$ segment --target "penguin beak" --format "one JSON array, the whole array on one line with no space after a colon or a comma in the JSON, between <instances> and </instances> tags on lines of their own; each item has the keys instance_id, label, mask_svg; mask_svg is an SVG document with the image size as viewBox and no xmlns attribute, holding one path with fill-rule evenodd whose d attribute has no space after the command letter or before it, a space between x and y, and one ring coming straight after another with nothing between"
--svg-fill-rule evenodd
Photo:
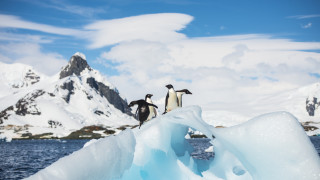
<instances>
[{"instance_id":1,"label":"penguin beak","mask_svg":"<svg viewBox=\"0 0 320 180\"><path fill-rule=\"evenodd\" d=\"M189 91L187 91L187 94L193 94Z\"/></svg>"},{"instance_id":2,"label":"penguin beak","mask_svg":"<svg viewBox=\"0 0 320 180\"><path fill-rule=\"evenodd\" d=\"M152 95L154 94L150 94L150 97L154 96Z\"/></svg>"}]
</instances>

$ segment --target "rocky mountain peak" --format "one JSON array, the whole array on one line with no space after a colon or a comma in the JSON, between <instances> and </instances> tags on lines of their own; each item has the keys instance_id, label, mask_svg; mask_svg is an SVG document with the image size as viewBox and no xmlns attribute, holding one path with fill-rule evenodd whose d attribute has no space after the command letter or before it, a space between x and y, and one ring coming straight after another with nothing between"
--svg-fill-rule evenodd
<instances>
[{"instance_id":1,"label":"rocky mountain peak","mask_svg":"<svg viewBox=\"0 0 320 180\"><path fill-rule=\"evenodd\" d=\"M85 57L82 53L77 52L71 57L68 64L64 67L60 73L60 79L73 75L75 75L79 76L83 70L88 69L88 70L92 70L90 66L88 64Z\"/></svg>"}]
</instances>

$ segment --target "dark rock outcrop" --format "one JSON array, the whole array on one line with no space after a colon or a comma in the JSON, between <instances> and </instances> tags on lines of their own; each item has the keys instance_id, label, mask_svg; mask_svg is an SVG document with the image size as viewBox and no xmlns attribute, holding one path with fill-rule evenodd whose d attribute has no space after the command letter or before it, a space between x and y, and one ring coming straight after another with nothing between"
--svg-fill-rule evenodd
<instances>
[{"instance_id":1,"label":"dark rock outcrop","mask_svg":"<svg viewBox=\"0 0 320 180\"><path fill-rule=\"evenodd\" d=\"M32 84L34 84L40 81L40 76L39 76L32 71L30 69L26 74L25 79L24 77L25 81L28 81Z\"/></svg>"},{"instance_id":2,"label":"dark rock outcrop","mask_svg":"<svg viewBox=\"0 0 320 180\"><path fill-rule=\"evenodd\" d=\"M102 115L106 115L104 116L109 117L110 114L111 116L111 114L108 110L107 113L105 113L99 110L95 110L95 112L94 113L100 116Z\"/></svg>"},{"instance_id":3,"label":"dark rock outcrop","mask_svg":"<svg viewBox=\"0 0 320 180\"><path fill-rule=\"evenodd\" d=\"M2 124L4 120L8 120L8 118L11 114L9 112L14 110L14 107L13 106L9 106L9 107L0 112L0 124Z\"/></svg>"},{"instance_id":4,"label":"dark rock outcrop","mask_svg":"<svg viewBox=\"0 0 320 180\"><path fill-rule=\"evenodd\" d=\"M55 139L57 138L53 137L53 133L47 133L37 134L33 135L32 133L25 133L21 135L22 139Z\"/></svg>"},{"instance_id":5,"label":"dark rock outcrop","mask_svg":"<svg viewBox=\"0 0 320 180\"><path fill-rule=\"evenodd\" d=\"M63 126L61 122L52 120L49 120L48 123L50 126L50 128L54 128L61 127Z\"/></svg>"},{"instance_id":6,"label":"dark rock outcrop","mask_svg":"<svg viewBox=\"0 0 320 180\"><path fill-rule=\"evenodd\" d=\"M77 55L73 55L70 60L67 66L66 65L60 73L60 79L62 79L69 76L74 75L75 75L79 76L82 71L86 69L92 70L88 64L86 60L82 59L83 58Z\"/></svg>"},{"instance_id":7,"label":"dark rock outcrop","mask_svg":"<svg viewBox=\"0 0 320 180\"><path fill-rule=\"evenodd\" d=\"M98 139L102 137L101 134L95 133L92 131L104 131L107 129L100 126L99 126L91 125L93 126L88 126L84 127L79 130L73 132L68 135L69 136L64 137L64 139Z\"/></svg>"},{"instance_id":8,"label":"dark rock outcrop","mask_svg":"<svg viewBox=\"0 0 320 180\"><path fill-rule=\"evenodd\" d=\"M106 129L104 132L105 134L110 135L115 134L117 132L113 130Z\"/></svg>"},{"instance_id":9,"label":"dark rock outcrop","mask_svg":"<svg viewBox=\"0 0 320 180\"><path fill-rule=\"evenodd\" d=\"M315 115L315 111L320 105L320 100L319 103L316 97L314 97L310 98L310 97L306 99L306 109L309 115L309 116L313 116Z\"/></svg>"},{"instance_id":10,"label":"dark rock outcrop","mask_svg":"<svg viewBox=\"0 0 320 180\"><path fill-rule=\"evenodd\" d=\"M16 107L16 111L15 112L17 115L24 116L27 114L35 115L39 115L41 114L40 110L39 110L34 102L36 98L43 95L46 92L42 90L36 90L35 92L28 94L23 98L18 101L15 106Z\"/></svg>"},{"instance_id":11,"label":"dark rock outcrop","mask_svg":"<svg viewBox=\"0 0 320 180\"><path fill-rule=\"evenodd\" d=\"M26 73L22 83L20 84L14 84L13 83L12 88L17 88L26 87L30 85L32 85L40 81L40 76L39 76L30 69L26 72Z\"/></svg>"},{"instance_id":12,"label":"dark rock outcrop","mask_svg":"<svg viewBox=\"0 0 320 180\"><path fill-rule=\"evenodd\" d=\"M68 91L68 94L64 97L62 98L68 103L69 103L71 95L74 94L74 82L72 81L68 81L70 82L65 82L61 87L60 85L61 89L63 89Z\"/></svg>"},{"instance_id":13,"label":"dark rock outcrop","mask_svg":"<svg viewBox=\"0 0 320 180\"><path fill-rule=\"evenodd\" d=\"M109 88L109 87L102 83L97 81L93 78L92 77L87 79L87 82L91 88L95 89L101 96L106 98L114 107L118 109L124 113L129 114L127 115L132 115L131 110L131 108L129 108L127 102L121 98L117 91L114 90Z\"/></svg>"},{"instance_id":14,"label":"dark rock outcrop","mask_svg":"<svg viewBox=\"0 0 320 180\"><path fill-rule=\"evenodd\" d=\"M4 120L7 120L10 115L15 113L17 115L24 116L27 114L36 115L40 115L41 113L37 106L35 102L35 99L45 94L45 91L41 90L37 90L33 92L28 94L22 98L18 100L18 101L14 106L10 106L4 110L0 112L0 124L2 124Z\"/></svg>"},{"instance_id":15,"label":"dark rock outcrop","mask_svg":"<svg viewBox=\"0 0 320 180\"><path fill-rule=\"evenodd\" d=\"M302 122L301 124L305 131L313 131L319 129L317 126L319 126L319 122L308 121L306 122Z\"/></svg>"}]
</instances>

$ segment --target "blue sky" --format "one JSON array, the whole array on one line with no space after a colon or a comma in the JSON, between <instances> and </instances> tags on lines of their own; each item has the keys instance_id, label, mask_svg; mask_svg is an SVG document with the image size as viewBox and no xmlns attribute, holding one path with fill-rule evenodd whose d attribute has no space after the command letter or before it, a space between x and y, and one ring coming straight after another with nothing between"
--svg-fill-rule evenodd
<instances>
[{"instance_id":1,"label":"blue sky","mask_svg":"<svg viewBox=\"0 0 320 180\"><path fill-rule=\"evenodd\" d=\"M80 29L87 24L100 20L121 18L145 14L162 13L172 12L173 13L182 13L190 15L195 18L182 32L191 37L197 37L240 34L271 34L278 37L284 37L300 41L320 41L320 2L315 0L257 1L249 0L241 1L203 0L199 1L185 0L153 0L149 1L145 0L115 0L107 1L103 0L87 1L68 1L50 0L46 1L36 0L32 1L22 0L2 0L0 3L0 13L3 14L17 16L24 20L44 24L61 27ZM57 51L62 54L66 58L70 56L70 51L86 50L83 44L88 42L63 36L55 40L55 44L46 44L48 51ZM30 34L40 34L46 36L55 36L50 34L21 29L0 29L3 31L11 31Z\"/></svg>"},{"instance_id":2,"label":"blue sky","mask_svg":"<svg viewBox=\"0 0 320 180\"><path fill-rule=\"evenodd\" d=\"M32 0L0 0L0 62L9 63L24 63L34 66L36 70L49 75L55 74L75 52L79 51L85 54L90 65L105 74L129 99L139 97L151 91L155 91L167 83L175 84L180 88L196 88L205 89L202 98L213 92L218 95L209 101L222 101L226 98L231 100L244 94L266 94L303 86L319 81L320 49L320 1L314 0L256 1L250 0L241 1L205 0L198 1L186 0L107 0L86 1ZM140 93L129 92L130 87L145 87ZM161 93L156 98L162 98ZM201 82L196 81L201 77ZM212 86L207 83L212 82Z\"/></svg>"}]
</instances>

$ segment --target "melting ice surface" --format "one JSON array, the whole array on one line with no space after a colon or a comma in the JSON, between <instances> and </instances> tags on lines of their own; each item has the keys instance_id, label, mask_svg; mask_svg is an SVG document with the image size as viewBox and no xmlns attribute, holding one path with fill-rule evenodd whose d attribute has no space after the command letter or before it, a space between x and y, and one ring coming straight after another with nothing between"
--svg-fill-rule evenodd
<instances>
[{"instance_id":1,"label":"melting ice surface","mask_svg":"<svg viewBox=\"0 0 320 180\"><path fill-rule=\"evenodd\" d=\"M61 159L27 179L30 179L116 179L148 179L152 180L159 179L221 179L244 180L250 179L265 180L289 179L306 180L320 179L320 159L314 147L298 121L295 117L288 113L284 112L271 113L254 118L240 125L228 128L218 129L205 123L201 118L201 109L196 105L175 110L146 123L140 129L126 130L116 136L112 136L92 142L80 150L68 156ZM189 127L200 131L212 140L215 153L214 159L208 160L197 160L190 157L192 149L184 137L188 131Z\"/></svg>"}]
</instances>

